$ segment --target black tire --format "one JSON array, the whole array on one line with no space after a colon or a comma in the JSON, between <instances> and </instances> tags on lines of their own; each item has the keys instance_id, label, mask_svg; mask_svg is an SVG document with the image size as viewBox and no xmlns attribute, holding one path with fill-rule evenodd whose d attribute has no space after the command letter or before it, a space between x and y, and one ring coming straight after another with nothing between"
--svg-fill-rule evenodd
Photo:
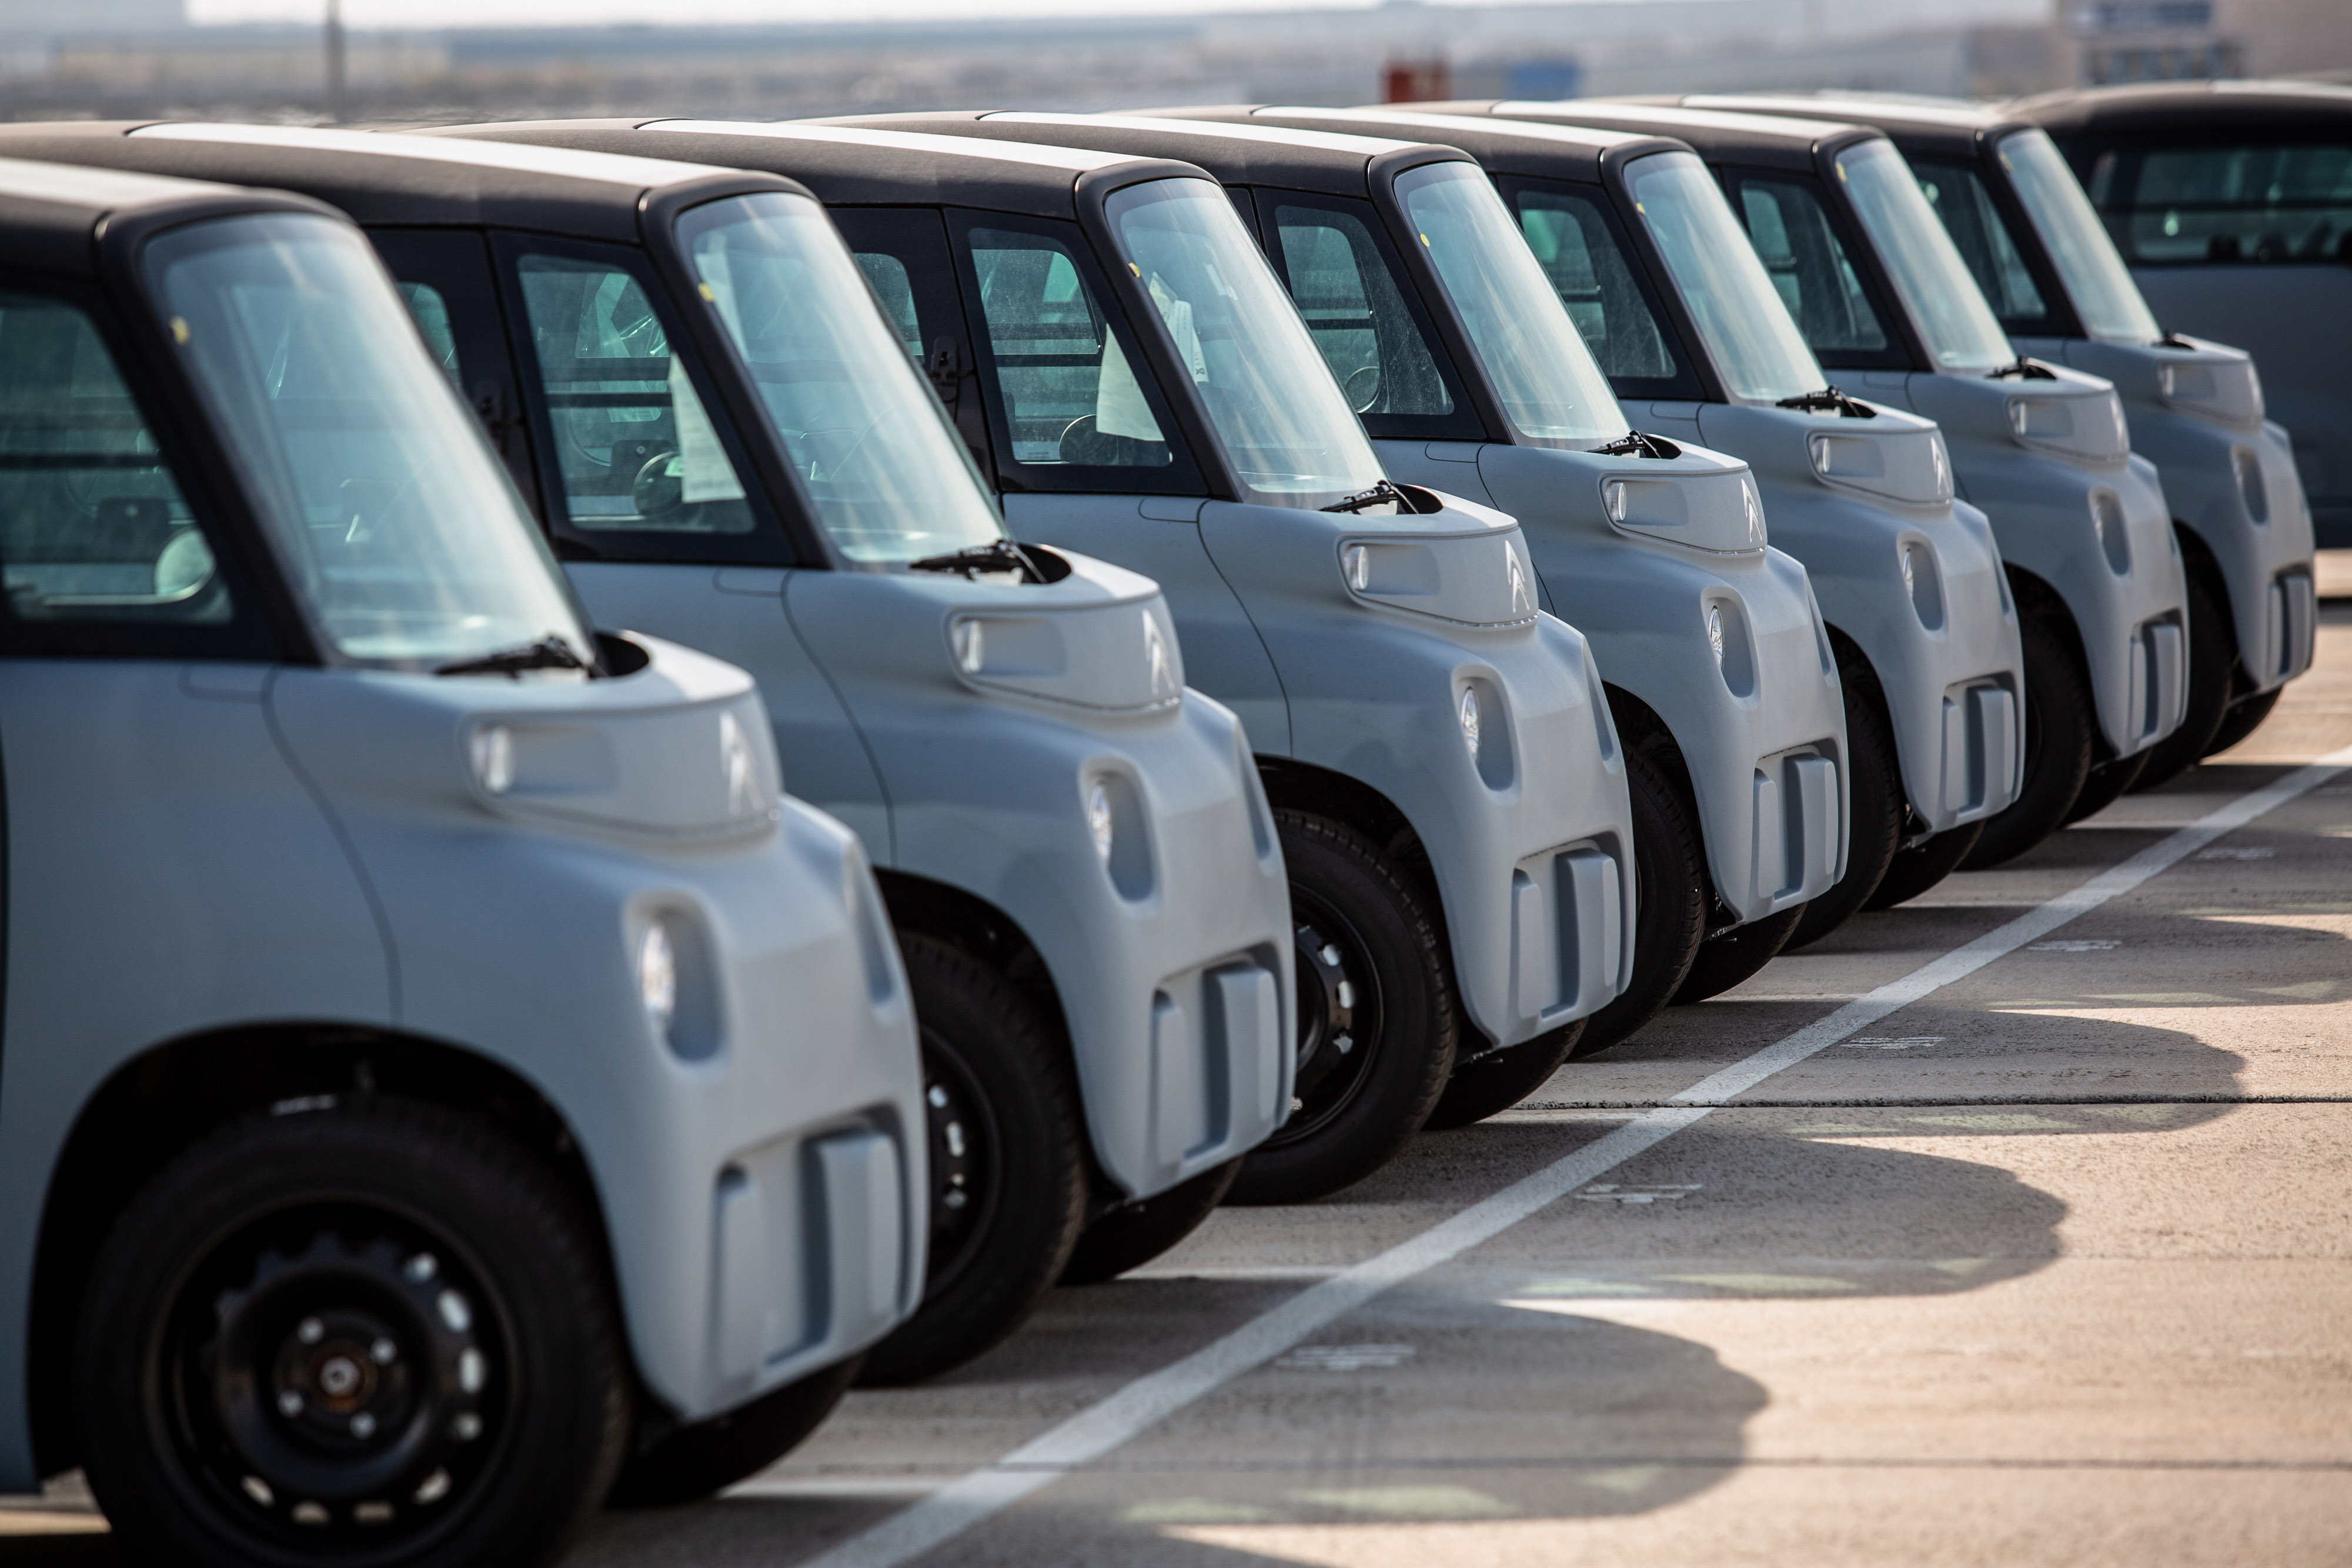
<instances>
[{"instance_id":1,"label":"black tire","mask_svg":"<svg viewBox=\"0 0 2352 1568\"><path fill-rule=\"evenodd\" d=\"M2062 826L2087 779L2092 758L2096 711L2071 630L2051 624L2050 615L2030 613L2020 617L2025 683L2024 750L2021 786L2017 800L1988 821L1976 846L1961 862L1961 870L1983 870L2025 853Z\"/></svg>"},{"instance_id":2,"label":"black tire","mask_svg":"<svg viewBox=\"0 0 2352 1568\"><path fill-rule=\"evenodd\" d=\"M2064 825L2070 825L2096 814L2134 789L2147 761L2147 753L2144 751L2126 758L2094 766L2066 816Z\"/></svg>"},{"instance_id":3,"label":"black tire","mask_svg":"<svg viewBox=\"0 0 2352 1568\"><path fill-rule=\"evenodd\" d=\"M1083 1224L1088 1184L1082 1119L1066 1054L1030 999L996 970L942 941L902 932L900 940L916 1010L925 1070L932 1191L925 1295L915 1314L868 1351L856 1380L860 1386L898 1385L921 1381L976 1358L1008 1337L1036 1310L1066 1268Z\"/></svg>"},{"instance_id":4,"label":"black tire","mask_svg":"<svg viewBox=\"0 0 2352 1568\"><path fill-rule=\"evenodd\" d=\"M2223 600L2201 571L2191 568L2186 574L2188 618L2188 695L2182 724L2169 735L2140 754L2146 761L2128 789L2135 792L2155 789L2183 773L2212 750L2212 743L2229 712L2238 663L2231 621Z\"/></svg>"},{"instance_id":5,"label":"black tire","mask_svg":"<svg viewBox=\"0 0 2352 1568\"><path fill-rule=\"evenodd\" d=\"M1297 949L1298 1060L1291 1115L1271 1138L1246 1155L1226 1202L1245 1205L1297 1203L1327 1196L1366 1177L1391 1158L1423 1124L1452 1071L1460 1030L1449 962L1437 925L1407 877L1362 835L1326 819L1285 809L1275 813L1288 870Z\"/></svg>"},{"instance_id":6,"label":"black tire","mask_svg":"<svg viewBox=\"0 0 2352 1568\"><path fill-rule=\"evenodd\" d=\"M1874 671L1854 645L1841 637L1838 651L1848 736L1849 779L1849 841L1847 871L1838 882L1805 904L1782 951L1797 951L1832 934L1868 904L1900 845L1908 810L1883 691Z\"/></svg>"},{"instance_id":7,"label":"black tire","mask_svg":"<svg viewBox=\"0 0 2352 1568\"><path fill-rule=\"evenodd\" d=\"M82 1467L120 1543L136 1561L207 1567L504 1568L551 1560L601 1502L621 1461L630 1423L630 1385L596 1218L538 1160L487 1124L437 1107L366 1096L301 1114L248 1116L209 1134L150 1178L124 1208L91 1265L72 1352L72 1414Z\"/></svg>"},{"instance_id":8,"label":"black tire","mask_svg":"<svg viewBox=\"0 0 2352 1568\"><path fill-rule=\"evenodd\" d=\"M2229 709L2205 753L2206 757L2216 756L2243 742L2265 721L2278 703L2284 690L2284 684L2265 692L2242 699Z\"/></svg>"},{"instance_id":9,"label":"black tire","mask_svg":"<svg viewBox=\"0 0 2352 1568\"><path fill-rule=\"evenodd\" d=\"M1630 1037L1661 1012L1685 981L1703 938L1709 894L1700 832L1691 810L1659 765L1636 744L1624 747L1633 835L1637 895L1633 973L1627 989L1585 1020L1586 1028L1570 1051L1570 1060L1584 1060Z\"/></svg>"},{"instance_id":10,"label":"black tire","mask_svg":"<svg viewBox=\"0 0 2352 1568\"><path fill-rule=\"evenodd\" d=\"M1242 1166L1237 1157L1148 1198L1125 1204L1103 1213L1085 1228L1058 1282L1065 1287L1088 1285L1107 1281L1157 1259L1188 1237L1223 1203Z\"/></svg>"},{"instance_id":11,"label":"black tire","mask_svg":"<svg viewBox=\"0 0 2352 1568\"><path fill-rule=\"evenodd\" d=\"M1957 869L1981 837L1984 823L1980 821L1937 833L1917 845L1897 851L1879 885L1864 907L1873 911L1893 908L1916 897L1941 883Z\"/></svg>"},{"instance_id":12,"label":"black tire","mask_svg":"<svg viewBox=\"0 0 2352 1568\"><path fill-rule=\"evenodd\" d=\"M1801 904L1712 936L1703 943L1686 977L1673 998L1673 1005L1687 1005L1711 998L1753 977L1783 950L1796 929L1806 906Z\"/></svg>"},{"instance_id":13,"label":"black tire","mask_svg":"<svg viewBox=\"0 0 2352 1568\"><path fill-rule=\"evenodd\" d=\"M1457 1064L1436 1107L1424 1124L1424 1131L1444 1131L1469 1125L1515 1106L1549 1080L1570 1057L1582 1032L1585 1020L1580 1019L1522 1043Z\"/></svg>"},{"instance_id":14,"label":"black tire","mask_svg":"<svg viewBox=\"0 0 2352 1568\"><path fill-rule=\"evenodd\" d=\"M744 1406L711 1419L669 1428L635 1446L607 1497L608 1506L629 1509L681 1505L705 1499L763 1469L798 1446L829 1416L851 1386L860 1363L856 1356L783 1385Z\"/></svg>"}]
</instances>

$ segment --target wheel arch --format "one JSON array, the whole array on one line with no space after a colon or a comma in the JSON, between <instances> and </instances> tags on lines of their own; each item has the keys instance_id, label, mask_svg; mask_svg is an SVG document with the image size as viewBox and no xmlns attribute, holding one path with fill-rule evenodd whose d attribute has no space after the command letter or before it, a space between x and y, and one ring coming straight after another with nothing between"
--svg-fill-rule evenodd
<instances>
[{"instance_id":1,"label":"wheel arch","mask_svg":"<svg viewBox=\"0 0 2352 1568\"><path fill-rule=\"evenodd\" d=\"M540 1160L584 1207L616 1311L621 1300L610 1257L608 1223L592 1176L562 1113L534 1085L505 1064L448 1042L379 1028L291 1023L216 1030L159 1043L121 1065L83 1104L51 1174L36 1246L26 1342L29 1423L37 1467L46 1477L77 1463L71 1427L68 1342L91 1265L117 1215L141 1186L195 1141L236 1118L267 1109L357 1094L391 1094L487 1120ZM631 1355L629 1375L642 1387Z\"/></svg>"},{"instance_id":2,"label":"wheel arch","mask_svg":"<svg viewBox=\"0 0 2352 1568\"><path fill-rule=\"evenodd\" d=\"M1351 776L1291 758L1260 755L1256 759L1270 809L1297 810L1331 819L1365 836L1412 881L1414 891L1425 898L1441 936L1447 931L1443 894L1425 846L1405 813L1379 789Z\"/></svg>"}]
</instances>

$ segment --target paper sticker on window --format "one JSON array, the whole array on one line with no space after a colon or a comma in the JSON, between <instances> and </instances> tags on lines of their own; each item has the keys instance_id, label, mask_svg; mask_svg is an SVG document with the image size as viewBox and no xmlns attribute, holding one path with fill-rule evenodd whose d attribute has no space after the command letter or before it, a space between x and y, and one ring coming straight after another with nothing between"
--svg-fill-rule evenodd
<instances>
[{"instance_id":1,"label":"paper sticker on window","mask_svg":"<svg viewBox=\"0 0 2352 1568\"><path fill-rule=\"evenodd\" d=\"M741 499L745 494L679 358L671 355L668 377L682 476L681 501L686 504Z\"/></svg>"},{"instance_id":2,"label":"paper sticker on window","mask_svg":"<svg viewBox=\"0 0 2352 1568\"><path fill-rule=\"evenodd\" d=\"M1145 401L1138 382L1117 338L1106 326L1096 409L1096 429L1100 434L1157 443L1164 438Z\"/></svg>"}]
</instances>

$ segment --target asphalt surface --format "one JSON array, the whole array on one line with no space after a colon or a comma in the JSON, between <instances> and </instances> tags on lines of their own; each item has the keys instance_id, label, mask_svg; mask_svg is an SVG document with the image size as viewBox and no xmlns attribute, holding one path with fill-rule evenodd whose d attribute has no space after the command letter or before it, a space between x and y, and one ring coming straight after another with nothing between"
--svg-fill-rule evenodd
<instances>
[{"instance_id":1,"label":"asphalt surface","mask_svg":"<svg viewBox=\"0 0 2352 1568\"><path fill-rule=\"evenodd\" d=\"M2319 663L2250 742L2159 791L2127 799L2003 870L1958 876L1904 909L1869 915L1714 1002L1679 1009L1601 1059L1569 1066L1523 1108L1473 1128L1425 1137L1373 1180L1315 1207L1224 1211L1155 1266L1111 1284L1060 1292L1012 1343L922 1389L856 1394L804 1448L727 1498L694 1508L605 1516L568 1568L975 1568L1707 1564L2346 1564L2352 1553L2352 768L2317 779L2302 766L2352 744L2352 596L2324 603ZM0 1507L0 1564L114 1564L101 1522L69 1486Z\"/></svg>"}]
</instances>

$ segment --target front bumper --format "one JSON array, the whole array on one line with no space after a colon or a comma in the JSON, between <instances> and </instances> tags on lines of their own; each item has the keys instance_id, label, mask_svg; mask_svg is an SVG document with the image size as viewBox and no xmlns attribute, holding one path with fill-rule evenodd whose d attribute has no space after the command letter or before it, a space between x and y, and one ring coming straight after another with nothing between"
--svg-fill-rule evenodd
<instances>
[{"instance_id":1,"label":"front bumper","mask_svg":"<svg viewBox=\"0 0 2352 1568\"><path fill-rule=\"evenodd\" d=\"M398 955L400 1027L496 1057L541 1087L577 1142L602 1205L630 1342L646 1387L685 1420L712 1416L864 1349L911 1312L920 1293L927 1184L919 1062L904 975L865 855L847 829L793 800L776 800L765 711L740 671L664 643L646 672L583 686L351 679L289 671L271 697L284 735L344 824ZM658 789L637 768L718 770L723 721L755 749L770 803L762 814L723 830L648 831L579 819L561 790L496 814L451 793L438 775L466 756L466 730L487 706L521 733L537 724L577 737L608 719L624 786ZM678 1022L665 1035L646 1015L635 983L637 944L653 921L667 927L678 957ZM676 728L680 743L653 753L627 727ZM525 933L531 961L515 961Z\"/></svg>"},{"instance_id":2,"label":"front bumper","mask_svg":"<svg viewBox=\"0 0 2352 1568\"><path fill-rule=\"evenodd\" d=\"M1741 924L1818 897L1843 874L1848 832L1845 734L1841 692L1799 563L1771 549L1733 553L1697 549L1612 528L1601 507L1603 477L1631 465L1593 454L1486 444L1475 449L1475 466L1452 455L1470 450L1388 441L1378 444L1393 474L1459 489L1475 480L1495 505L1520 516L1550 605L1588 637L1602 678L1645 704L1671 731L1687 766L1717 894ZM1709 609L1724 617L1727 657L1719 664L1709 640ZM1672 478L1677 463L1641 463L1643 477Z\"/></svg>"}]
</instances>

